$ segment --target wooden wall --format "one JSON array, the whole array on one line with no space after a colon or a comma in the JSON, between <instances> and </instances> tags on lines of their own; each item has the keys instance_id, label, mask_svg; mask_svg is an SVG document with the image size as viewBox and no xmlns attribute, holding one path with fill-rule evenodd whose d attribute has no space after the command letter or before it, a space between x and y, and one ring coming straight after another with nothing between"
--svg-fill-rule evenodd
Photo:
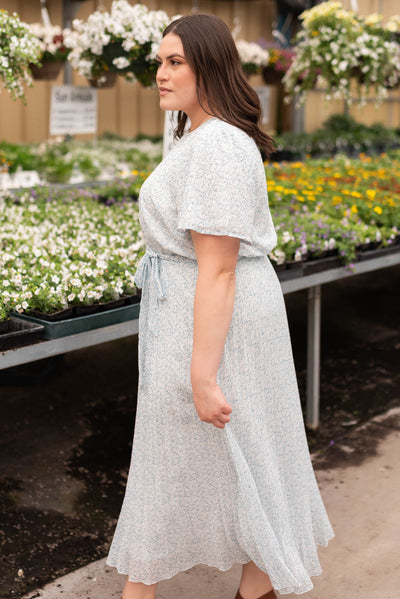
<instances>
[{"instance_id":1,"label":"wooden wall","mask_svg":"<svg viewBox=\"0 0 400 599\"><path fill-rule=\"evenodd\" d=\"M163 133L163 112L159 109L158 94L156 90L143 88L139 83L132 84L126 83L122 77L118 77L118 84L113 88L98 91L98 128L99 134L105 131L112 131L128 137L141 133L152 135ZM37 142L47 139L50 133L48 128L51 84L63 84L63 77L61 73L55 82L35 81L33 88L27 89L27 106L20 101L13 102L4 90L0 95L0 139L16 142ZM274 3L270 0L245 0L232 2L220 0L197 0L198 11L216 14L225 20L229 26L233 29L234 17L239 17L242 27L240 36L248 40L270 39L274 14ZM40 0L0 0L0 7L10 12L16 11L25 22L35 22L40 20ZM178 14L189 14L192 10L192 2L188 0L142 0L149 9L163 9L171 16ZM109 9L112 0L88 0L79 4L76 17L84 19L100 5ZM62 22L62 0L47 0L51 21L57 25ZM77 85L86 85L86 80L73 71L73 83ZM276 90L272 90L272 98L276 98Z\"/></svg>"},{"instance_id":2,"label":"wooden wall","mask_svg":"<svg viewBox=\"0 0 400 599\"><path fill-rule=\"evenodd\" d=\"M128 84L119 76L117 85L111 89L98 90L98 127L99 133L110 131L129 137L141 133L152 135L163 133L163 113L159 110L157 90L143 88L140 84ZM39 142L49 138L49 115L51 87L53 83L63 84L63 77L61 73L55 82L35 81L33 88L27 88L27 105L20 100L13 102L4 89L0 95L0 139L16 142ZM218 14L233 29L235 18L239 18L241 25L240 37L252 41L271 39L275 16L275 2L271 0L197 0L197 11ZM400 126L400 92L391 92L389 101L377 110L372 101L362 110L354 105L349 112L359 120L368 124L379 120L387 126ZM307 132L319 127L330 114L344 111L344 104L340 102L325 104L322 91L311 92L304 109L304 127ZM25 22L36 22L40 20L40 0L0 0L0 7L10 12L17 12ZM379 12L387 16L400 13L399 0L358 0L360 14ZM151 9L163 9L171 16L178 14L189 14L193 9L192 0L142 0ZM84 19L100 5L109 9L112 0L88 0L78 4L77 18ZM276 128L277 110L277 89L271 86L271 107L266 128L271 132ZM62 0L47 0L52 23L62 24ZM86 86L86 80L73 71L73 84ZM350 8L350 0L342 0L346 8ZM254 80L255 85L261 84L260 80ZM286 114L286 121L290 121Z\"/></svg>"}]
</instances>

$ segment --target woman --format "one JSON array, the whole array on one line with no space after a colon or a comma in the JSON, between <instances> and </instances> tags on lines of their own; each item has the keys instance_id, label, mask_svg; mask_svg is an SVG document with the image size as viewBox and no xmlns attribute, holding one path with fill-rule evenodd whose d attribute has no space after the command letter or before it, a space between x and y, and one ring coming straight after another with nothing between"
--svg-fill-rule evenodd
<instances>
[{"instance_id":1,"label":"woman","mask_svg":"<svg viewBox=\"0 0 400 599\"><path fill-rule=\"evenodd\" d=\"M279 282L267 256L277 241L268 207L265 174L258 146L270 153L272 140L258 128L260 112L258 98L243 76L235 44L225 23L213 15L193 15L173 21L166 29L157 58L159 65L157 76L161 109L179 111L177 135L183 138L144 183L140 198L140 220L147 248L135 277L142 292L140 327L138 407L132 458L125 498L107 563L128 576L122 599L154 599L157 582L200 563L227 570L236 562L244 565L237 599L275 598L273 587L283 593L303 593L312 588L310 576L321 573L315 544L326 544L333 534L320 496L309 457L298 393L284 304ZM189 132L183 134L188 116L191 124Z\"/></svg>"}]
</instances>

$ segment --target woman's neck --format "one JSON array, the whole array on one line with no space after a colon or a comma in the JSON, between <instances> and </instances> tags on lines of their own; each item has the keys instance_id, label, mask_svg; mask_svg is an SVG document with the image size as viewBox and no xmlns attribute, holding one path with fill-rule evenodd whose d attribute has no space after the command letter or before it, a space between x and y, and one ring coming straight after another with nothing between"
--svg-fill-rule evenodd
<instances>
[{"instance_id":1,"label":"woman's neck","mask_svg":"<svg viewBox=\"0 0 400 599\"><path fill-rule=\"evenodd\" d=\"M189 131L191 132L198 128L202 124L209 119L213 117L208 108L204 109L199 106L197 110L187 115L189 117L191 124Z\"/></svg>"}]
</instances>

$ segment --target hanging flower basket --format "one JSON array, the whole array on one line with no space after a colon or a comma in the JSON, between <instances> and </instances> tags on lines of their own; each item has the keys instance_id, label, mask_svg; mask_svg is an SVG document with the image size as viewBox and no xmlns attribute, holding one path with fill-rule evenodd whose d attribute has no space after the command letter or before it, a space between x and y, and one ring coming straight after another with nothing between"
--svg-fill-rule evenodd
<instances>
[{"instance_id":1,"label":"hanging flower basket","mask_svg":"<svg viewBox=\"0 0 400 599\"><path fill-rule=\"evenodd\" d=\"M267 48L269 53L269 60L266 66L263 68L262 73L265 83L269 85L274 85L278 84L282 81L283 77L290 67L294 58L295 54L294 50L290 48L275 48Z\"/></svg>"},{"instance_id":2,"label":"hanging flower basket","mask_svg":"<svg viewBox=\"0 0 400 599\"><path fill-rule=\"evenodd\" d=\"M89 85L94 88L100 89L113 88L117 80L117 73L111 72L104 72L103 74L97 77L88 79Z\"/></svg>"},{"instance_id":3,"label":"hanging flower basket","mask_svg":"<svg viewBox=\"0 0 400 599\"><path fill-rule=\"evenodd\" d=\"M377 104L387 97L387 85L395 86L400 78L400 61L399 44L395 42L393 36L398 26L394 16L390 28L382 25L383 16L371 15L367 17L359 17L353 12L344 9L342 3L336 0L327 0L302 13L300 17L303 23L303 27L296 36L295 57L283 80L288 97L286 101L297 96L297 104L304 103L310 90L314 87L314 76L323 85L326 100L343 99L350 103L355 100L364 104L370 90L374 90ZM299 81L303 72L308 74Z\"/></svg>"},{"instance_id":4,"label":"hanging flower basket","mask_svg":"<svg viewBox=\"0 0 400 599\"><path fill-rule=\"evenodd\" d=\"M389 80L385 81L384 86L387 90L391 91L396 90L400 88L400 76L395 83L391 83Z\"/></svg>"},{"instance_id":5,"label":"hanging flower basket","mask_svg":"<svg viewBox=\"0 0 400 599\"><path fill-rule=\"evenodd\" d=\"M247 78L251 75L253 75L261 73L263 67L267 66L269 59L269 52L257 43L248 41L241 39L235 40L235 41L235 42L244 73Z\"/></svg>"},{"instance_id":6,"label":"hanging flower basket","mask_svg":"<svg viewBox=\"0 0 400 599\"><path fill-rule=\"evenodd\" d=\"M274 67L268 66L262 69L262 75L265 83L268 85L275 85L279 84L282 80L284 73L283 71L277 71Z\"/></svg>"},{"instance_id":7,"label":"hanging flower basket","mask_svg":"<svg viewBox=\"0 0 400 599\"><path fill-rule=\"evenodd\" d=\"M144 44L139 56L134 58L128 54L130 53L124 50L121 43L117 42L113 42L103 47L103 57L110 71L120 74L130 72L137 73L143 73L149 69L149 61L145 58L151 52L151 43ZM126 59L122 62L126 63L126 66L118 66L118 59Z\"/></svg>"},{"instance_id":8,"label":"hanging flower basket","mask_svg":"<svg viewBox=\"0 0 400 599\"><path fill-rule=\"evenodd\" d=\"M58 76L64 63L61 61L46 61L41 66L30 64L30 69L34 80L55 80Z\"/></svg>"},{"instance_id":9,"label":"hanging flower basket","mask_svg":"<svg viewBox=\"0 0 400 599\"><path fill-rule=\"evenodd\" d=\"M41 56L41 51L39 42L34 35L32 35L27 25L21 21L16 13L9 15L6 10L0 9L0 86L6 89L14 100L20 98L25 102L25 95L24 82L32 87L32 76L29 67L30 64L38 64Z\"/></svg>"},{"instance_id":10,"label":"hanging flower basket","mask_svg":"<svg viewBox=\"0 0 400 599\"><path fill-rule=\"evenodd\" d=\"M110 72L124 75L129 80L129 74L133 74L134 78L147 88L155 83L157 64L147 58L151 51L151 42L143 44L137 56L134 56L125 50L120 42L113 42L103 47L103 52L102 56Z\"/></svg>"},{"instance_id":11,"label":"hanging flower basket","mask_svg":"<svg viewBox=\"0 0 400 599\"><path fill-rule=\"evenodd\" d=\"M82 75L91 80L96 78L105 71L121 75L128 81L133 82L137 79L143 86L152 86L155 82L155 76L157 69L156 54L162 38L162 32L170 20L167 14L163 11L149 11L146 6L139 4L132 5L126 0L113 0L110 12L104 11L94 11L85 22L76 18L73 22L73 27L66 37L65 41L66 47L71 49L68 59L73 67Z\"/></svg>"}]
</instances>

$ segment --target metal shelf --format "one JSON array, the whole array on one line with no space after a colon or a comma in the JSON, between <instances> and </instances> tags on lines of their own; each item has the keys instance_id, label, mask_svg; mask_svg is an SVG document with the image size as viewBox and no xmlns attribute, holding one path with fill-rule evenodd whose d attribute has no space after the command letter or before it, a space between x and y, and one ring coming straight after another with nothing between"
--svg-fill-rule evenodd
<instances>
[{"instance_id":1,"label":"metal shelf","mask_svg":"<svg viewBox=\"0 0 400 599\"><path fill-rule=\"evenodd\" d=\"M320 362L320 330L321 308L321 285L342 279L398 265L400 264L400 248L397 252L356 262L352 269L346 266L336 268L313 274L293 278L280 282L284 295L308 288L308 329L307 352L307 406L306 425L313 430L319 426L319 384ZM48 341L43 341L33 345L6 351L0 353L0 370L88 347L138 334L138 318L128 321L61 338Z\"/></svg>"},{"instance_id":2,"label":"metal shelf","mask_svg":"<svg viewBox=\"0 0 400 599\"><path fill-rule=\"evenodd\" d=\"M138 334L138 319L124 322L100 328L85 332L47 341L42 341L32 345L6 351L0 353L0 370L11 367L35 361L76 350L81 349Z\"/></svg>"}]
</instances>

